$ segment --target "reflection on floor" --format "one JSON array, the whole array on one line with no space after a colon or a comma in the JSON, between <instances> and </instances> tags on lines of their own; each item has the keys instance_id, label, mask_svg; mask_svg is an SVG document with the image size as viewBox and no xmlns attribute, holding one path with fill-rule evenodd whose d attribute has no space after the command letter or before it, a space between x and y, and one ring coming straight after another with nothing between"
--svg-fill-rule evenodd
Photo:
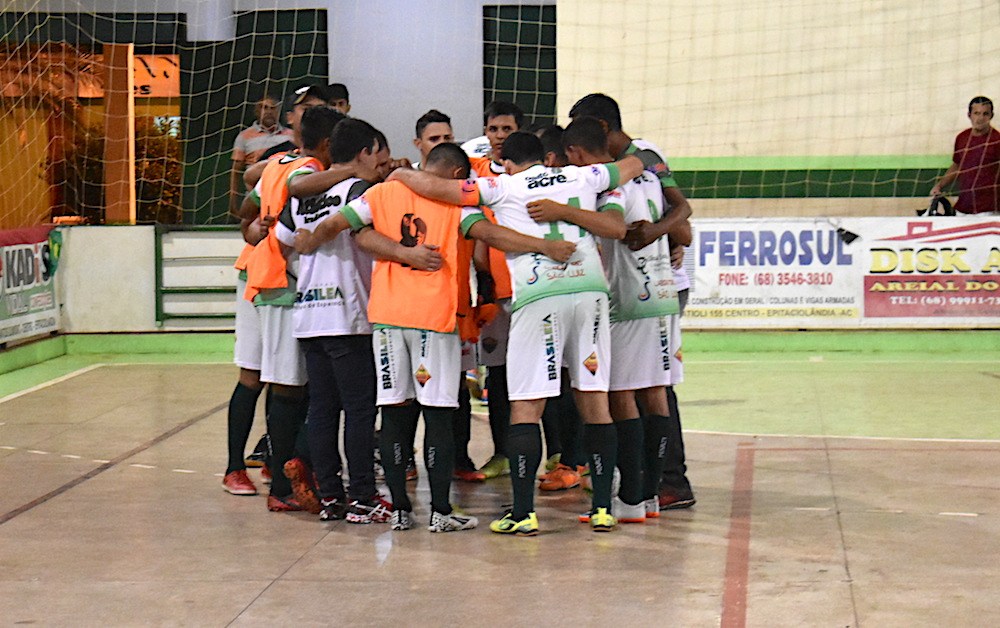
<instances>
[{"instance_id":1,"label":"reflection on floor","mask_svg":"<svg viewBox=\"0 0 1000 628\"><path fill-rule=\"evenodd\" d=\"M741 435L767 424L775 431L830 434L841 423L848 435L862 428L895 436L890 397L802 368L773 364L735 365L689 365L689 382L681 393L686 425L716 429L724 424L732 434L687 432L689 468L699 502L694 508L597 536L575 518L588 504L580 489L537 497L542 534L529 539L493 536L484 526L510 498L508 480L454 485L453 502L484 521L478 530L435 536L420 528L394 534L387 526L321 522L309 514L268 514L263 497L232 497L220 485L225 458L225 404L236 378L231 365L117 365L95 368L0 403L0 472L6 480L0 503L0 623L58 625L333 625L474 625L517 624L711 626L920 626L1000 624L1000 589L995 558L1000 554L1000 442L884 440L862 438ZM989 367L972 364L948 370L974 392L938 404L924 403L924 416L900 418L922 436L919 426L947 420L944 429L984 438L987 429L977 404L996 406L999 380L976 376ZM473 421L473 458L481 464L491 453L488 424L478 415ZM882 366L870 366L885 391L902 392L911 367L898 367L899 383ZM422 468L415 501L418 523L426 523L429 496ZM735 384L719 395L694 381L722 373ZM916 390L895 402L910 414L921 411Z\"/></svg>"}]
</instances>

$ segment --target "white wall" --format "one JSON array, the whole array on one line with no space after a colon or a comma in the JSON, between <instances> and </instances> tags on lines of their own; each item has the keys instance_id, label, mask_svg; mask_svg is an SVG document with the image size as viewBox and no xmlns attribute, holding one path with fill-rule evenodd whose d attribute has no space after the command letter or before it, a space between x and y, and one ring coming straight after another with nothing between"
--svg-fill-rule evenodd
<instances>
[{"instance_id":1,"label":"white wall","mask_svg":"<svg viewBox=\"0 0 1000 628\"><path fill-rule=\"evenodd\" d=\"M63 246L57 272L64 332L118 332L155 330L155 297L154 228L150 226L112 226L106 227L89 226L63 228Z\"/></svg>"}]
</instances>

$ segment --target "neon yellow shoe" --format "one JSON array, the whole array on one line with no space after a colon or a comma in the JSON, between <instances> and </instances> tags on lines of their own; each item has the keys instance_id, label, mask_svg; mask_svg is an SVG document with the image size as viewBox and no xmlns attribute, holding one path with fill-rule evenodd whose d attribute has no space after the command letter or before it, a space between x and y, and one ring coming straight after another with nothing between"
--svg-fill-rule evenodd
<instances>
[{"instance_id":1,"label":"neon yellow shoe","mask_svg":"<svg viewBox=\"0 0 1000 628\"><path fill-rule=\"evenodd\" d=\"M610 514L606 508L600 507L591 513L589 518L593 532L610 532L616 526L617 522L614 516Z\"/></svg>"},{"instance_id":2,"label":"neon yellow shoe","mask_svg":"<svg viewBox=\"0 0 1000 628\"><path fill-rule=\"evenodd\" d=\"M512 513L508 512L501 519L490 522L490 530L495 533L519 536L533 536L537 535L539 530L537 517L535 512L529 513L527 517L519 521L513 518Z\"/></svg>"},{"instance_id":3,"label":"neon yellow shoe","mask_svg":"<svg viewBox=\"0 0 1000 628\"><path fill-rule=\"evenodd\" d=\"M509 461L507 457L500 455L493 455L478 471L483 474L487 480L505 475L509 475L510 471Z\"/></svg>"}]
</instances>

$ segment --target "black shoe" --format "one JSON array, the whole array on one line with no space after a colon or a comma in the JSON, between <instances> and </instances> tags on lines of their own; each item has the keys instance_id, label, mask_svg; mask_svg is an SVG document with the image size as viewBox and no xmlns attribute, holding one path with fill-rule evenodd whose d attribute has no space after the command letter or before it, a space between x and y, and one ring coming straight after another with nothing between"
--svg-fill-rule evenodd
<instances>
[{"instance_id":1,"label":"black shoe","mask_svg":"<svg viewBox=\"0 0 1000 628\"><path fill-rule=\"evenodd\" d=\"M348 506L345 498L323 498L320 502L320 509L319 518L324 521L339 520L343 520L347 514Z\"/></svg>"},{"instance_id":2,"label":"black shoe","mask_svg":"<svg viewBox=\"0 0 1000 628\"><path fill-rule=\"evenodd\" d=\"M268 435L266 433L258 442L253 452L247 455L244 460L246 467L251 468L259 468L265 466L270 448L270 443Z\"/></svg>"}]
</instances>

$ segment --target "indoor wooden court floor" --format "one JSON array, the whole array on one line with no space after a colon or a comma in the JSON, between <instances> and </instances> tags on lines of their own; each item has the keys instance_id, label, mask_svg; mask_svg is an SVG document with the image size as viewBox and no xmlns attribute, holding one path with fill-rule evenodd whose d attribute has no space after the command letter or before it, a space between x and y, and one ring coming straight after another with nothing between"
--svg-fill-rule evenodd
<instances>
[{"instance_id":1,"label":"indoor wooden court floor","mask_svg":"<svg viewBox=\"0 0 1000 628\"><path fill-rule=\"evenodd\" d=\"M178 363L175 358L60 358L20 374L0 376L0 527L0 625L355 625L960 626L1000 626L1000 367L994 354L939 357L911 354L899 356L806 355L712 356L687 361L687 383L678 388L697 506L599 536L575 520L588 503L579 489L537 498L542 534L533 538L500 538L485 527L510 497L507 479L453 486L453 502L482 520L478 530L436 536L421 528L392 533L385 524L324 523L305 513L269 514L263 497L234 497L222 491L227 402L237 375L233 365L212 362ZM473 421L472 457L481 464L491 452L487 422L478 414ZM415 505L419 523L429 514L425 474L420 475Z\"/></svg>"}]
</instances>

